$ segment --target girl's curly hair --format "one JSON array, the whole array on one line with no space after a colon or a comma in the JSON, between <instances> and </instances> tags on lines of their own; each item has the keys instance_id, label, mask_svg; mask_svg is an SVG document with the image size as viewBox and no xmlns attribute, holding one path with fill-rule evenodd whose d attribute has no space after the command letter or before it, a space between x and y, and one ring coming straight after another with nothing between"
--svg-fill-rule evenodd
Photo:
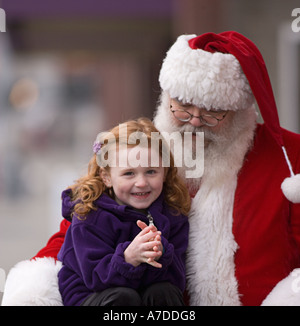
<instances>
[{"instance_id":1,"label":"girl's curly hair","mask_svg":"<svg viewBox=\"0 0 300 326\"><path fill-rule=\"evenodd\" d=\"M124 144L125 140L127 147L133 147L139 144L128 144L128 137L134 132L142 132L147 136L148 146L151 146L151 139L152 133L158 134L158 131L150 120L146 118L141 118L136 120L131 120L113 128L109 132L99 134L97 138L100 136L102 145L100 154L94 154L88 165L88 173L84 176L78 179L73 185L69 187L72 191L72 200L78 201L74 208L74 212L79 219L84 219L91 210L96 210L94 203L104 191L114 199L114 194L112 188L107 188L101 177L101 170L104 169L109 173L109 163L105 167L101 167L101 160L108 159L108 147L113 143L109 141L114 137L114 144ZM163 151L167 151L170 156L169 167L165 167L164 195L166 203L178 214L188 215L191 204L191 200L187 189L183 181L177 172L177 169L174 164L174 159L172 154L162 137L160 137L159 150L160 157L163 157ZM122 139L123 134L119 128L127 127L126 140Z\"/></svg>"}]
</instances>

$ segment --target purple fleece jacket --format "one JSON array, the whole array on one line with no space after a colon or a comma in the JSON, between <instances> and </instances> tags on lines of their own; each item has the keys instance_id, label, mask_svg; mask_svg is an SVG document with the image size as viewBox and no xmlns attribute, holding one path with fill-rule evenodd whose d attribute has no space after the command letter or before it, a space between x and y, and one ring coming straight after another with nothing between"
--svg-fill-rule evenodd
<instances>
[{"instance_id":1,"label":"purple fleece jacket","mask_svg":"<svg viewBox=\"0 0 300 326\"><path fill-rule=\"evenodd\" d=\"M148 223L148 219L145 214L139 212L128 206L121 205L104 193L94 202L98 209L90 211L85 219L81 220L74 216L66 235L64 243L57 258L64 264L59 273L59 287L64 305L78 305L92 293L102 291L108 288L121 286L137 289L159 282L168 281L175 285L183 291L185 287L185 253L187 248L189 224L186 216L173 214L171 209L164 203L163 194L147 209L153 217L155 226L162 232L162 241L164 252L159 261L163 267L159 269L148 264L143 263L136 267L126 262L124 258L124 251L137 234L141 231L135 223L138 219ZM62 193L63 206L62 211L64 218L71 220L71 215L74 205L70 198L71 191L67 190Z\"/></svg>"}]
</instances>

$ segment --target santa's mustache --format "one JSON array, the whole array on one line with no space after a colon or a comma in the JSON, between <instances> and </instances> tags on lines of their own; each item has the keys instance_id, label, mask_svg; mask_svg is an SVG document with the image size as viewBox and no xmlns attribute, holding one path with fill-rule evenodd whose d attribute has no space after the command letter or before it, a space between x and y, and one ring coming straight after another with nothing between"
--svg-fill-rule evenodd
<instances>
[{"instance_id":1,"label":"santa's mustache","mask_svg":"<svg viewBox=\"0 0 300 326\"><path fill-rule=\"evenodd\" d=\"M220 134L212 130L205 126L196 127L189 124L185 124L187 125L181 126L178 130L179 132L183 134L186 132L191 132L191 133L196 135L197 131L199 133L204 133L204 138L205 140L216 141L220 140Z\"/></svg>"}]
</instances>

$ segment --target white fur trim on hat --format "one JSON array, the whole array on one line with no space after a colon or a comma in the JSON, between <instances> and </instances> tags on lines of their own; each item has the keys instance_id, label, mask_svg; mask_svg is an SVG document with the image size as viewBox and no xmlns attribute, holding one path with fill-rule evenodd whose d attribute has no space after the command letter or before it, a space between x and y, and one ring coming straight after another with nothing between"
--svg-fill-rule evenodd
<instances>
[{"instance_id":1,"label":"white fur trim on hat","mask_svg":"<svg viewBox=\"0 0 300 326\"><path fill-rule=\"evenodd\" d=\"M199 107L203 107L207 109L232 110L245 109L251 106L254 102L254 98L251 89L238 61L233 55L216 52L212 53L199 49L192 49L189 45L188 41L197 35L181 35L169 50L163 62L159 77L160 85L163 90L168 92L171 98L176 98L187 103L191 103Z\"/></svg>"},{"instance_id":2,"label":"white fur trim on hat","mask_svg":"<svg viewBox=\"0 0 300 326\"><path fill-rule=\"evenodd\" d=\"M58 286L58 279L57 275L62 265L60 261L56 261L52 258L37 258L34 260L21 261L12 268L9 273L6 281L2 303L2 306L62 306L62 300Z\"/></svg>"}]
</instances>

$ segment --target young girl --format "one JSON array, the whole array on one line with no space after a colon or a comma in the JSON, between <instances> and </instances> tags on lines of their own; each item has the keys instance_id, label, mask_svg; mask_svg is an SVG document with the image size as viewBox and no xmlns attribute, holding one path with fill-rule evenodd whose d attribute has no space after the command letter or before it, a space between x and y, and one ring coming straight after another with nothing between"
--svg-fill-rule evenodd
<instances>
[{"instance_id":1,"label":"young girl","mask_svg":"<svg viewBox=\"0 0 300 326\"><path fill-rule=\"evenodd\" d=\"M93 148L95 153L89 164L87 175L82 177L62 194L63 205L62 210L64 217L72 222L58 257L64 264L59 273L59 288L65 305L91 305L95 306L110 305L120 306L131 305L135 306L142 305L183 305L182 293L185 288L185 252L187 248L189 223L186 216L190 208L190 201L188 193L182 181L178 177L172 154L168 151L170 162L169 167L163 167L162 161L167 147L162 139L157 147L151 145L151 133L159 133L150 120L143 118L130 121L114 128L109 132L99 134ZM131 139L137 132L143 133L146 143L141 141L137 144ZM143 159L147 164L133 164L133 158ZM156 165L150 162L159 162Z\"/></svg>"}]
</instances>

